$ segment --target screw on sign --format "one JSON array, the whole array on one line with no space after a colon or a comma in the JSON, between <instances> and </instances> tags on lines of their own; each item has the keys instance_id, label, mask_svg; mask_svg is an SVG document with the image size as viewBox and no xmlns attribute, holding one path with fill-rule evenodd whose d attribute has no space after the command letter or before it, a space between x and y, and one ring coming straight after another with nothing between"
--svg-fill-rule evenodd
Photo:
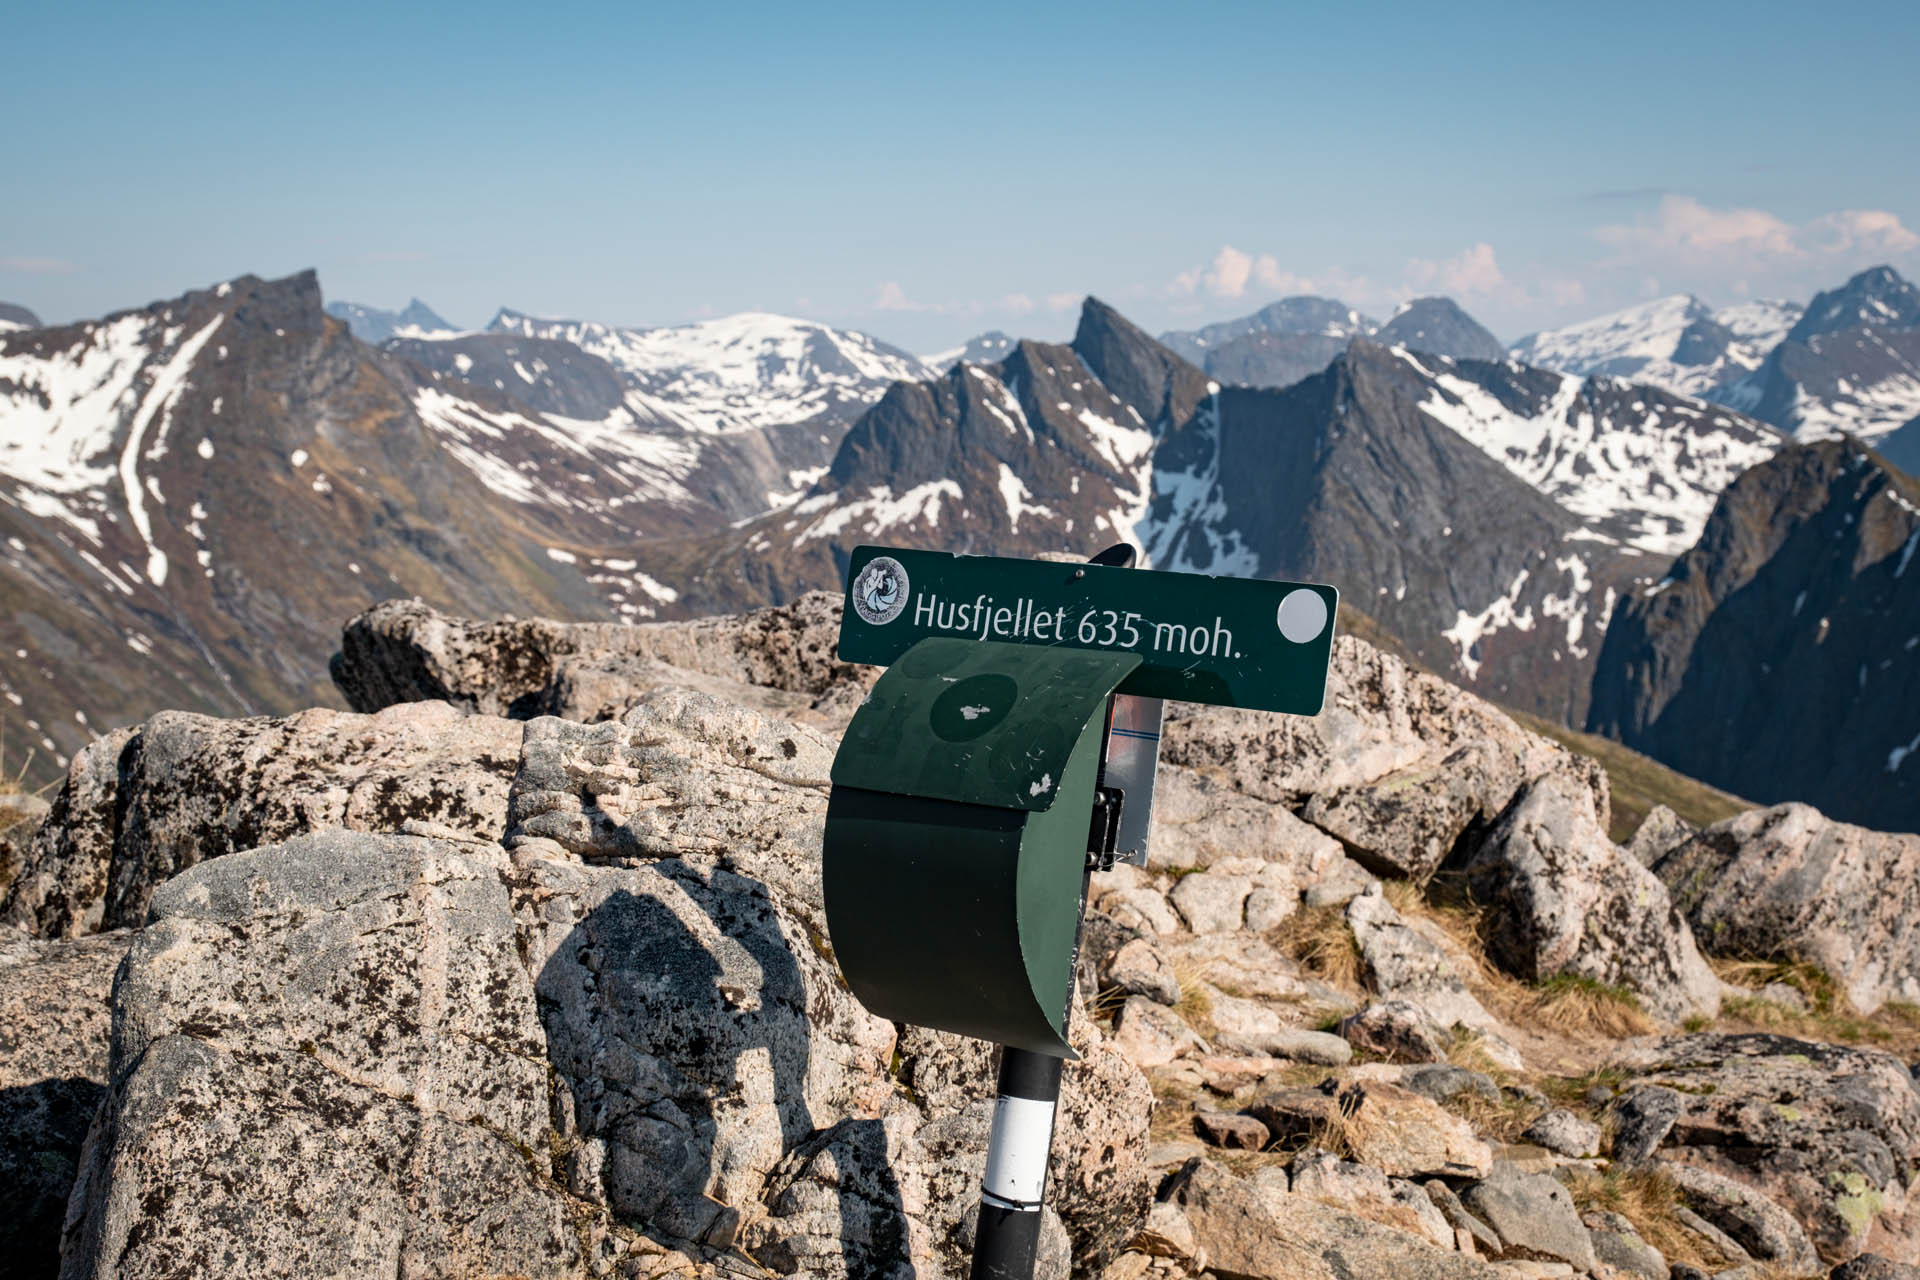
<instances>
[{"instance_id":1,"label":"screw on sign","mask_svg":"<svg viewBox=\"0 0 1920 1280\"><path fill-rule=\"evenodd\" d=\"M1338 597L1330 586L1135 570L1132 548L1122 543L1079 565L870 547L853 551L838 651L841 660L888 666L849 724L836 757L822 852L830 944L851 991L876 1016L985 1039L1003 1047L971 1275L1028 1280L1035 1263L1047 1162L1064 1062L1078 1058L1068 1039L1074 965L1089 874L1123 861L1145 864L1163 700L1171 698L1310 716L1322 708Z\"/></svg>"}]
</instances>

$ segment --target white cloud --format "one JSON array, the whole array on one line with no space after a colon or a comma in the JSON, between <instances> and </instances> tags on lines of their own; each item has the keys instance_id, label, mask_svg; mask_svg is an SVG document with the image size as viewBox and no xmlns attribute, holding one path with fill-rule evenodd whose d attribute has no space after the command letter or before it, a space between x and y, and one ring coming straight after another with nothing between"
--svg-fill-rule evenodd
<instances>
[{"instance_id":1,"label":"white cloud","mask_svg":"<svg viewBox=\"0 0 1920 1280\"><path fill-rule=\"evenodd\" d=\"M1024 293L1013 293L1007 295L1000 300L1000 309L1016 315L1022 315L1032 312L1035 308L1035 304L1032 298Z\"/></svg>"},{"instance_id":2,"label":"white cloud","mask_svg":"<svg viewBox=\"0 0 1920 1280\"><path fill-rule=\"evenodd\" d=\"M1406 275L1410 284L1418 289L1431 289L1436 285L1445 293L1465 296L1490 295L1507 285L1506 279L1497 263L1495 252L1490 244L1480 242L1441 262L1422 259L1411 260L1407 265Z\"/></svg>"},{"instance_id":3,"label":"white cloud","mask_svg":"<svg viewBox=\"0 0 1920 1280\"><path fill-rule=\"evenodd\" d=\"M0 271L23 274L70 274L77 268L73 263L58 258L39 256L10 256L0 258Z\"/></svg>"},{"instance_id":4,"label":"white cloud","mask_svg":"<svg viewBox=\"0 0 1920 1280\"><path fill-rule=\"evenodd\" d=\"M1847 210L1824 215L1811 221L1807 226L1804 239L1818 251L1836 253L1861 253L1880 256L1903 255L1920 248L1920 236L1903 226L1895 213L1877 210Z\"/></svg>"},{"instance_id":5,"label":"white cloud","mask_svg":"<svg viewBox=\"0 0 1920 1280\"><path fill-rule=\"evenodd\" d=\"M1045 301L1048 310L1054 312L1062 312L1075 309L1080 305L1082 295L1076 292L1060 292L1047 295Z\"/></svg>"},{"instance_id":6,"label":"white cloud","mask_svg":"<svg viewBox=\"0 0 1920 1280\"><path fill-rule=\"evenodd\" d=\"M1577 306L1585 303L1587 298L1586 287L1579 281L1568 277L1549 281L1546 286L1548 298L1555 306Z\"/></svg>"},{"instance_id":7,"label":"white cloud","mask_svg":"<svg viewBox=\"0 0 1920 1280\"><path fill-rule=\"evenodd\" d=\"M1689 195L1667 194L1652 213L1629 224L1612 224L1595 229L1595 238L1617 250L1622 261L1669 261L1692 266L1734 261L1755 266L1779 265L1824 257L1888 256L1909 253L1920 247L1920 237L1905 227L1896 214L1881 210L1846 210L1821 215L1797 226L1760 208L1714 208Z\"/></svg>"},{"instance_id":8,"label":"white cloud","mask_svg":"<svg viewBox=\"0 0 1920 1280\"><path fill-rule=\"evenodd\" d=\"M1316 277L1303 276L1282 269L1274 254L1251 254L1230 245L1223 245L1209 264L1177 272L1165 291L1175 296L1190 297L1203 291L1214 298L1237 299L1246 295L1250 284L1257 285L1260 291L1276 295L1324 293L1347 300L1368 301L1369 288L1364 277L1353 276L1336 267Z\"/></svg>"},{"instance_id":9,"label":"white cloud","mask_svg":"<svg viewBox=\"0 0 1920 1280\"><path fill-rule=\"evenodd\" d=\"M908 298L902 286L896 281L887 281L882 283L872 304L874 311L915 312L926 310L925 305L914 302Z\"/></svg>"}]
</instances>

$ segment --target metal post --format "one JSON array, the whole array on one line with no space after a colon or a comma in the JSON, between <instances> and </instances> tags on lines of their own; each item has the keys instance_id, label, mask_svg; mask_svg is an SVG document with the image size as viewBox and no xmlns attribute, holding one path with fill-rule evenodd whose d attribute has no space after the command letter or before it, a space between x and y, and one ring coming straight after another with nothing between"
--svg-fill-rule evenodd
<instances>
[{"instance_id":1,"label":"metal post","mask_svg":"<svg viewBox=\"0 0 1920 1280\"><path fill-rule=\"evenodd\" d=\"M969 1280L1033 1280L1041 1226L1045 1180L1062 1077L1063 1059L1010 1047L1003 1048ZM1109 697L1089 840L1089 875L1100 857L1109 866L1119 825L1120 797L1104 787L1115 702ZM1122 543L1095 556L1091 562L1130 567L1135 555L1133 547ZM1063 1026L1070 1026L1074 984L1069 984L1069 1006ZM1082 911L1087 893L1083 876Z\"/></svg>"}]
</instances>

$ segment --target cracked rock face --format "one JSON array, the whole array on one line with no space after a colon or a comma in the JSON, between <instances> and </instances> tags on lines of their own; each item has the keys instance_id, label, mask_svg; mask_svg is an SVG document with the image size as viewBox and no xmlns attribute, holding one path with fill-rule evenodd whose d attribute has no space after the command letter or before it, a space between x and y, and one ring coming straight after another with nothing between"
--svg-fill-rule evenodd
<instances>
[{"instance_id":1,"label":"cracked rock face","mask_svg":"<svg viewBox=\"0 0 1920 1280\"><path fill-rule=\"evenodd\" d=\"M1206 770L1249 797L1303 811L1308 822L1339 839L1349 853L1375 874L1424 881L1434 873L1472 823L1497 818L1526 781L1552 774L1587 792L1604 830L1610 807L1607 779L1598 764L1524 730L1497 709L1437 677L1411 670L1397 658L1347 635L1335 638L1325 709L1317 717L1275 716L1229 708L1170 705L1163 749L1164 762Z\"/></svg>"},{"instance_id":2,"label":"cracked rock face","mask_svg":"<svg viewBox=\"0 0 1920 1280\"><path fill-rule=\"evenodd\" d=\"M445 703L416 703L369 716L315 709L291 717L226 720L184 712L163 712L137 728L108 735L80 754L0 911L0 917L45 936L69 936L141 924L154 891L171 876L201 861L329 827L396 832L409 826L497 840L505 828L506 796L520 753L521 725L493 718L464 716Z\"/></svg>"},{"instance_id":3,"label":"cracked rock face","mask_svg":"<svg viewBox=\"0 0 1920 1280\"><path fill-rule=\"evenodd\" d=\"M80 1170L61 1274L66 1277L154 1277L202 1274L418 1276L506 1271L534 1276L576 1275L585 1260L584 1213L551 1183L547 1073L541 1031L503 879L508 860L500 849L410 837L328 832L205 863L159 890L117 985L110 1085Z\"/></svg>"}]
</instances>

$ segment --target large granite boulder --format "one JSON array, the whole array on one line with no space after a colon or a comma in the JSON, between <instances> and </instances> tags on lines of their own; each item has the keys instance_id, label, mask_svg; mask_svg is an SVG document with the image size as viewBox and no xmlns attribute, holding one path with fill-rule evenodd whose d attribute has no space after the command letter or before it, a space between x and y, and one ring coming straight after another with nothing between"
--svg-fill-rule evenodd
<instances>
[{"instance_id":1,"label":"large granite boulder","mask_svg":"<svg viewBox=\"0 0 1920 1280\"><path fill-rule=\"evenodd\" d=\"M497 847L402 836L328 832L206 862L160 887L116 986L110 1081L76 1184L61 1272L62 1277L164 1277L226 1273L256 1277L514 1274L536 1277L580 1275L598 1250L618 1248L611 1221L557 1185L544 1035L507 888L508 857Z\"/></svg>"},{"instance_id":2,"label":"large granite boulder","mask_svg":"<svg viewBox=\"0 0 1920 1280\"><path fill-rule=\"evenodd\" d=\"M1723 987L1699 951L1687 922L1671 904L1662 881L1608 839L1604 815L1591 804L1591 792L1562 777L1547 777L1528 784L1479 846L1465 868L1472 895L1498 917L1490 939L1490 950L1497 962L1523 978L1537 982L1563 973L1633 990L1649 1013L1671 1022L1718 1012Z\"/></svg>"},{"instance_id":3,"label":"large granite boulder","mask_svg":"<svg viewBox=\"0 0 1920 1280\"><path fill-rule=\"evenodd\" d=\"M1791 956L1812 962L1834 977L1856 1009L1869 1013L1890 999L1920 1002L1920 835L1882 833L1828 819L1806 804L1786 804L1740 814L1710 827L1668 851L1653 865L1704 946L1717 954L1764 957Z\"/></svg>"},{"instance_id":4,"label":"large granite boulder","mask_svg":"<svg viewBox=\"0 0 1920 1280\"><path fill-rule=\"evenodd\" d=\"M499 718L466 716L444 703L418 703L364 716L315 708L289 717L228 720L185 712L163 712L136 728L108 735L79 754L29 852L25 868L0 907L0 918L48 937L139 925L157 885L197 862L328 827L393 832L411 829L498 840L505 829L507 792L520 755L521 726Z\"/></svg>"},{"instance_id":5,"label":"large granite boulder","mask_svg":"<svg viewBox=\"0 0 1920 1280\"><path fill-rule=\"evenodd\" d=\"M1616 1150L1626 1127L1648 1131L1658 1159L1722 1175L1763 1195L1790 1213L1828 1262L1838 1262L1867 1249L1901 1261L1920 1261L1920 1206L1911 1201L1912 1170L1920 1163L1920 1099L1905 1062L1887 1053L1766 1035L1700 1034L1630 1041L1619 1049L1612 1064L1627 1073L1615 1108L1632 1126L1615 1125ZM1720 1225L1755 1250L1766 1215L1721 1195ZM1768 1228L1782 1244L1767 1246L1792 1251L1791 1236ZM1703 1179L1693 1198L1700 1200L1707 1189Z\"/></svg>"},{"instance_id":6,"label":"large granite boulder","mask_svg":"<svg viewBox=\"0 0 1920 1280\"><path fill-rule=\"evenodd\" d=\"M330 671L351 707L368 712L405 701L444 700L483 714L521 718L556 714L577 720L616 718L640 694L671 685L690 686L792 717L821 702L825 719L842 721L859 699L845 696L868 686L878 672L840 662L835 655L842 600L829 592L811 592L786 605L742 614L636 626L535 620L483 622L446 615L417 600L389 600L347 622Z\"/></svg>"},{"instance_id":7,"label":"large granite boulder","mask_svg":"<svg viewBox=\"0 0 1920 1280\"><path fill-rule=\"evenodd\" d=\"M1598 765L1520 727L1498 709L1437 677L1412 670L1403 661L1352 636L1336 637L1324 711L1316 717L1275 716L1235 709L1170 705L1162 750L1165 761L1208 771L1247 795L1301 812L1308 822L1337 837L1353 856L1377 874L1423 881L1434 873L1472 823L1493 821L1527 780L1554 773L1587 792L1604 828L1610 805L1607 779Z\"/></svg>"},{"instance_id":8,"label":"large granite boulder","mask_svg":"<svg viewBox=\"0 0 1920 1280\"><path fill-rule=\"evenodd\" d=\"M58 1272L61 1226L84 1140L95 1111L106 1090L112 980L129 942L124 932L72 940L38 940L11 926L0 925L0 1275L51 1276Z\"/></svg>"}]
</instances>

